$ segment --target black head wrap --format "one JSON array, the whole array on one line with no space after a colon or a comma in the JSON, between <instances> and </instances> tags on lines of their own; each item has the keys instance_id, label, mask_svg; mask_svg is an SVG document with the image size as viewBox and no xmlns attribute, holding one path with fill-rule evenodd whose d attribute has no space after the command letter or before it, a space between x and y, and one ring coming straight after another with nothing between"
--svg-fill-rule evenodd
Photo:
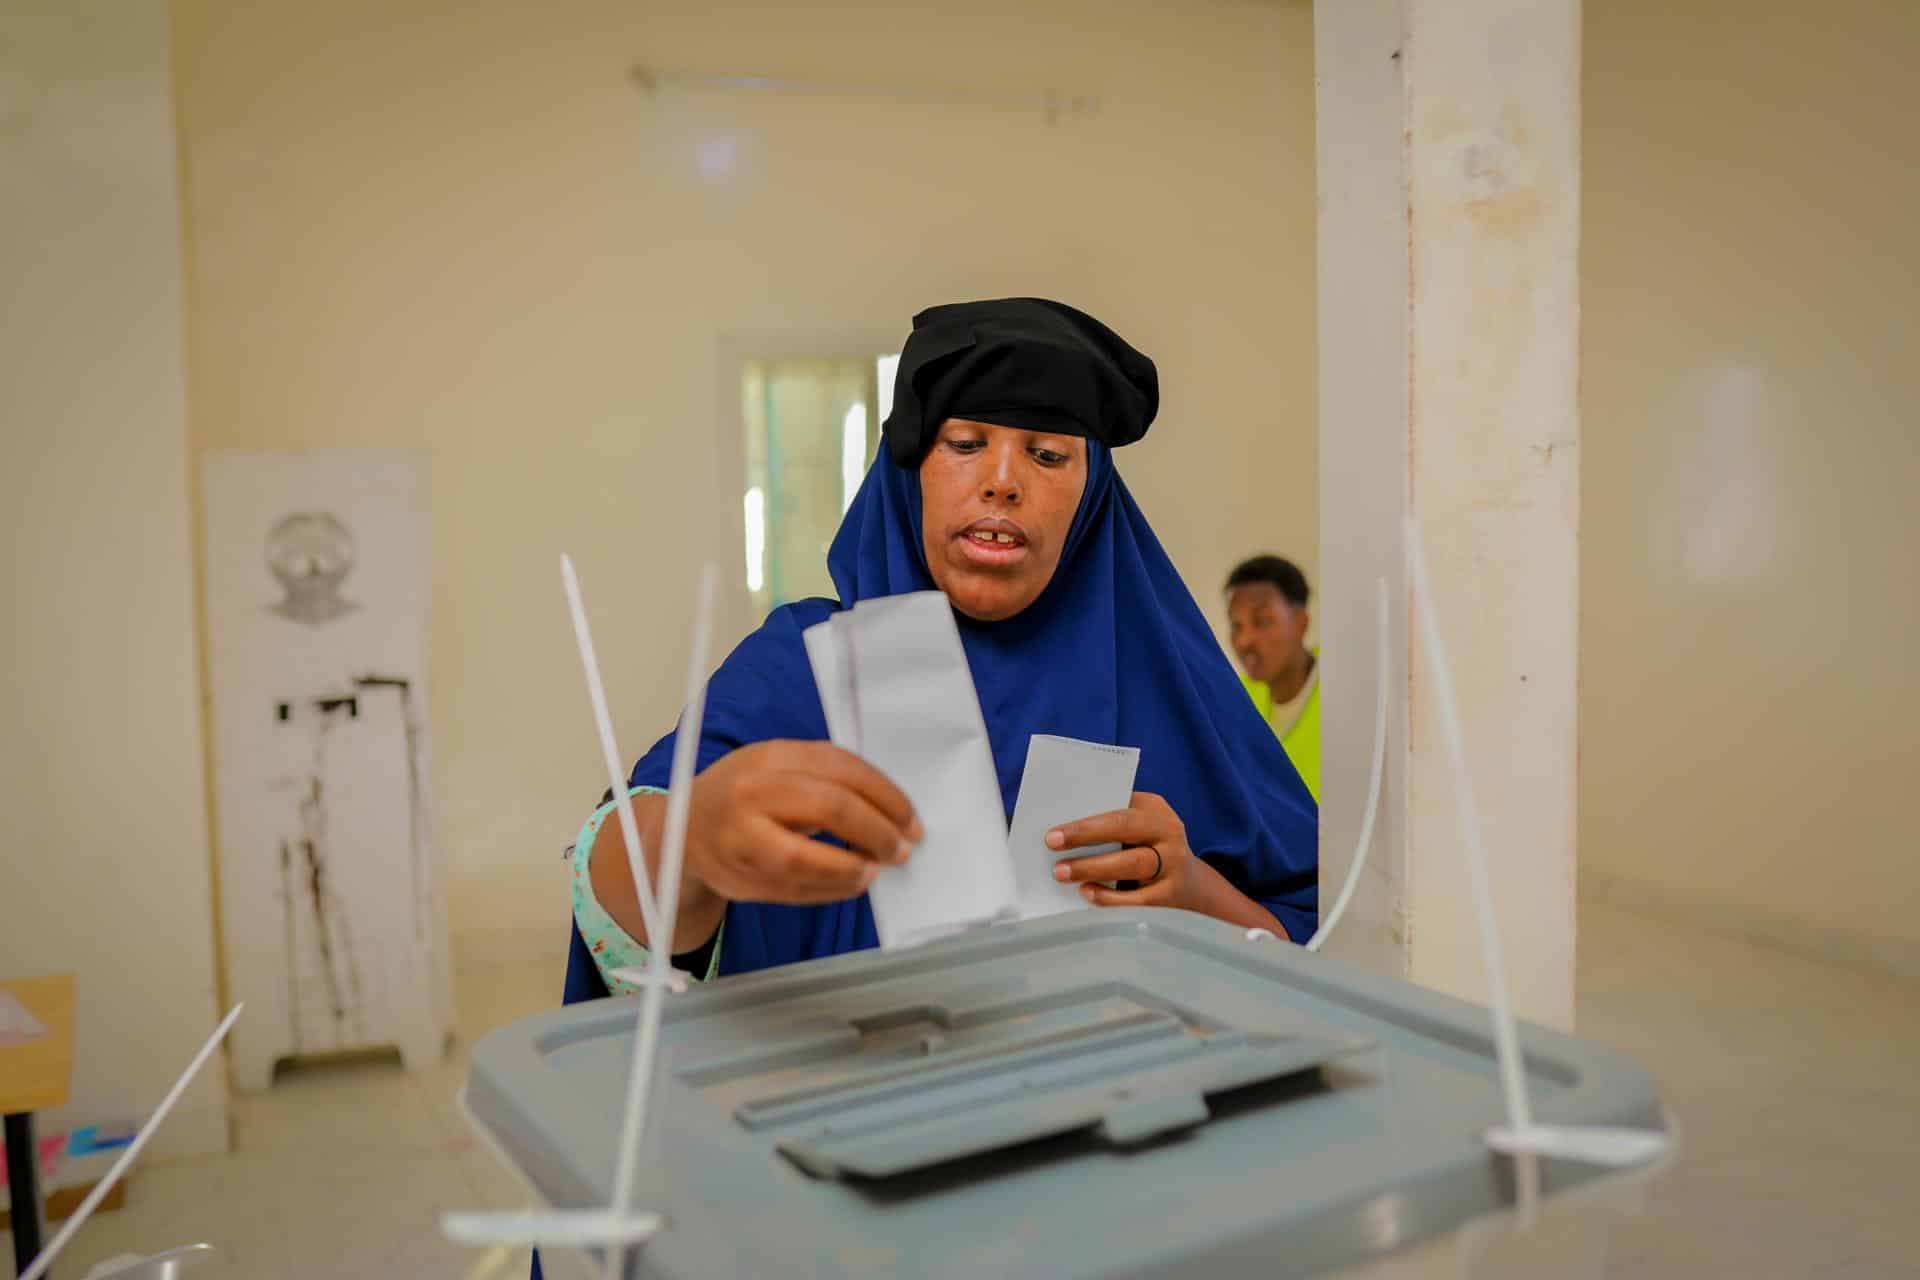
<instances>
[{"instance_id":1,"label":"black head wrap","mask_svg":"<svg viewBox=\"0 0 1920 1280\"><path fill-rule=\"evenodd\" d=\"M1071 307L1045 299L1017 298L937 306L916 315L896 373L892 409L882 428L891 459L904 467L918 466L946 420L956 418L1088 438L1116 448L1142 438L1157 412L1159 397L1155 364L1099 321Z\"/></svg>"}]
</instances>

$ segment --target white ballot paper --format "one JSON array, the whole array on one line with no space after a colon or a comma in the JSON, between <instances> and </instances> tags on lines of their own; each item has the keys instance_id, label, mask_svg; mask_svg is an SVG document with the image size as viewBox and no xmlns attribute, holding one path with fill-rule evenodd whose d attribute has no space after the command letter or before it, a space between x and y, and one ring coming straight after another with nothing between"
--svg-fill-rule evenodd
<instances>
[{"instance_id":1,"label":"white ballot paper","mask_svg":"<svg viewBox=\"0 0 1920 1280\"><path fill-rule=\"evenodd\" d=\"M920 592L865 601L806 631L804 638L833 743L868 759L907 794L927 834L904 867L885 867L868 891L882 947L908 946L1013 914L1016 896L1007 851L1004 812L990 743L949 601L941 592Z\"/></svg>"},{"instance_id":2,"label":"white ballot paper","mask_svg":"<svg viewBox=\"0 0 1920 1280\"><path fill-rule=\"evenodd\" d=\"M1129 807L1139 758L1139 748L1100 744L1038 733L1031 737L1008 842L1016 888L1019 914L1023 919L1089 907L1077 885L1060 884L1052 876L1057 861L1117 851L1119 843L1058 852L1046 846L1045 835L1054 826Z\"/></svg>"}]
</instances>

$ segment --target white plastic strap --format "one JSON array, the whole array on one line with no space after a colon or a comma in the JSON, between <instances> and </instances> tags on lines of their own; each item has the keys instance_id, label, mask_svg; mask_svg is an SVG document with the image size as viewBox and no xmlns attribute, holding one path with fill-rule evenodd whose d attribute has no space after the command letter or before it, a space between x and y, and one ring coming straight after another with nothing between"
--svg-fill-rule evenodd
<instances>
[{"instance_id":1,"label":"white plastic strap","mask_svg":"<svg viewBox=\"0 0 1920 1280\"><path fill-rule=\"evenodd\" d=\"M506 1245L580 1248L629 1246L642 1243L658 1232L665 1220L657 1213L622 1214L609 1209L573 1210L532 1209L517 1211L450 1211L441 1216L442 1233L455 1243L479 1247Z\"/></svg>"},{"instance_id":2,"label":"white plastic strap","mask_svg":"<svg viewBox=\"0 0 1920 1280\"><path fill-rule=\"evenodd\" d=\"M685 709L676 736L671 766L658 900L667 932L653 936L649 954L649 981L643 991L613 1189L612 1211L622 1216L632 1213L640 1149L646 1134L647 1107L653 1082L659 1027L666 992L671 984L670 933L677 915L692 785L704 719L707 656L711 638L717 569L709 563L701 577L689 657ZM606 1252L604 1275L610 1280L623 1276L629 1245L622 1244Z\"/></svg>"},{"instance_id":3,"label":"white plastic strap","mask_svg":"<svg viewBox=\"0 0 1920 1280\"><path fill-rule=\"evenodd\" d=\"M597 734L643 920L649 941L661 936L660 918L647 876L626 774L614 739L610 714L575 569L569 555L561 556L562 577L580 660L585 673Z\"/></svg>"},{"instance_id":4,"label":"white plastic strap","mask_svg":"<svg viewBox=\"0 0 1920 1280\"><path fill-rule=\"evenodd\" d=\"M1382 577L1377 581L1376 705L1371 768L1363 819L1345 881L1333 907L1322 919L1314 934L1305 945L1309 951L1318 951L1343 915L1358 885L1372 844L1380 797L1383 788L1389 685L1389 620L1387 579Z\"/></svg>"},{"instance_id":5,"label":"white plastic strap","mask_svg":"<svg viewBox=\"0 0 1920 1280\"><path fill-rule=\"evenodd\" d=\"M1528 1154L1607 1167L1627 1167L1645 1163L1663 1154L1671 1144L1668 1135L1659 1132L1611 1127L1562 1126L1537 1123L1519 1133L1503 1126L1490 1129L1483 1135L1489 1147L1508 1155Z\"/></svg>"},{"instance_id":6,"label":"white plastic strap","mask_svg":"<svg viewBox=\"0 0 1920 1280\"><path fill-rule=\"evenodd\" d=\"M1641 1163L1663 1152L1671 1141L1663 1132L1535 1124L1531 1119L1516 1026L1508 990L1503 948L1493 901L1488 858L1468 764L1455 688L1435 605L1423 540L1416 522L1409 516L1405 525L1409 574L1445 749L1454 777L1456 818L1468 858L1493 1025L1494 1041L1509 1121L1483 1135L1490 1148L1521 1159L1520 1195L1523 1220L1529 1219L1538 1187L1533 1157L1563 1158L1611 1168Z\"/></svg>"},{"instance_id":7,"label":"white plastic strap","mask_svg":"<svg viewBox=\"0 0 1920 1280\"><path fill-rule=\"evenodd\" d=\"M645 968L629 967L610 970L609 976L643 989L656 984L664 985L672 994L681 994L689 989L691 975L685 971L671 968L663 975L658 974L650 967Z\"/></svg>"},{"instance_id":8,"label":"white plastic strap","mask_svg":"<svg viewBox=\"0 0 1920 1280\"><path fill-rule=\"evenodd\" d=\"M1409 515L1405 524L1408 567L1421 641L1426 653L1442 743L1453 774L1456 821L1465 850L1481 940L1482 961L1492 1015L1495 1050L1511 1130L1525 1130L1531 1123L1515 1020L1512 1012L1502 942L1498 928L1486 850L1465 747L1464 736L1449 660L1435 605L1423 540L1417 522Z\"/></svg>"},{"instance_id":9,"label":"white plastic strap","mask_svg":"<svg viewBox=\"0 0 1920 1280\"><path fill-rule=\"evenodd\" d=\"M707 660L711 639L718 569L709 563L702 574L694 617L685 709L677 734L669 781L667 814L656 896L650 892L616 746L578 584L570 559L562 556L562 569L579 649L612 786L618 798L638 897L646 910L649 944L646 968L617 970L615 975L643 986L616 1163L612 1202L608 1208L582 1211L452 1212L441 1216L442 1232L459 1243L492 1247L496 1253L482 1259L476 1271L498 1265L503 1246L606 1247L605 1274L611 1278L624 1274L629 1250L657 1233L664 1221L659 1214L634 1211L632 1200L656 1057L659 1025L666 992L685 989L687 976L671 967L671 924L677 917L691 789L704 717Z\"/></svg>"},{"instance_id":10,"label":"white plastic strap","mask_svg":"<svg viewBox=\"0 0 1920 1280\"><path fill-rule=\"evenodd\" d=\"M677 917L692 783L704 721L707 658L711 639L717 569L709 563L701 577L689 657L685 710L677 733L670 771L666 821L660 872L659 904L669 931ZM617 1214L631 1214L640 1150L646 1134L647 1107L653 1082L660 1020L671 972L669 944L649 948L650 979L643 993L614 1183L612 1209ZM607 1251L604 1273L608 1280L617 1280L624 1275L628 1246L624 1244Z\"/></svg>"},{"instance_id":11,"label":"white plastic strap","mask_svg":"<svg viewBox=\"0 0 1920 1280\"><path fill-rule=\"evenodd\" d=\"M193 1058L134 1139L66 1222L61 1230L20 1275L19 1280L36 1280L43 1275L144 1148L235 1022L245 1005L237 1004L228 1013ZM17 1205L16 1211L32 1211Z\"/></svg>"}]
</instances>

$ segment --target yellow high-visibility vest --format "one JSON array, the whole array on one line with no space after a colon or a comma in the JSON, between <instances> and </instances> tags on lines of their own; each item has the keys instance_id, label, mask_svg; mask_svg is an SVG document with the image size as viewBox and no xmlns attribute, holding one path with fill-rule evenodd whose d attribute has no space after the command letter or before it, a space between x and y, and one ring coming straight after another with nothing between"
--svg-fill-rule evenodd
<instances>
[{"instance_id":1,"label":"yellow high-visibility vest","mask_svg":"<svg viewBox=\"0 0 1920 1280\"><path fill-rule=\"evenodd\" d=\"M1297 719L1284 733L1274 728L1289 758L1317 804L1320 798L1320 687L1316 678ZM1271 692L1264 682L1254 681L1242 673L1241 679L1260 714L1271 726L1274 708Z\"/></svg>"}]
</instances>

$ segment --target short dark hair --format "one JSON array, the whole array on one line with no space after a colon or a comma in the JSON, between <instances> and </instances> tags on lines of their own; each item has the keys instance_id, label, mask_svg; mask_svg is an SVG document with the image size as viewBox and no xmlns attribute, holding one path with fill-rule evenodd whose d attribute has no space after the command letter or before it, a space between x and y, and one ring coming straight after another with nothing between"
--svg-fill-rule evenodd
<instances>
[{"instance_id":1,"label":"short dark hair","mask_svg":"<svg viewBox=\"0 0 1920 1280\"><path fill-rule=\"evenodd\" d=\"M1226 582L1226 591L1242 586L1263 583L1272 585L1294 608L1305 608L1310 598L1310 588L1304 573L1291 561L1275 555L1263 554L1244 561L1233 570Z\"/></svg>"}]
</instances>

